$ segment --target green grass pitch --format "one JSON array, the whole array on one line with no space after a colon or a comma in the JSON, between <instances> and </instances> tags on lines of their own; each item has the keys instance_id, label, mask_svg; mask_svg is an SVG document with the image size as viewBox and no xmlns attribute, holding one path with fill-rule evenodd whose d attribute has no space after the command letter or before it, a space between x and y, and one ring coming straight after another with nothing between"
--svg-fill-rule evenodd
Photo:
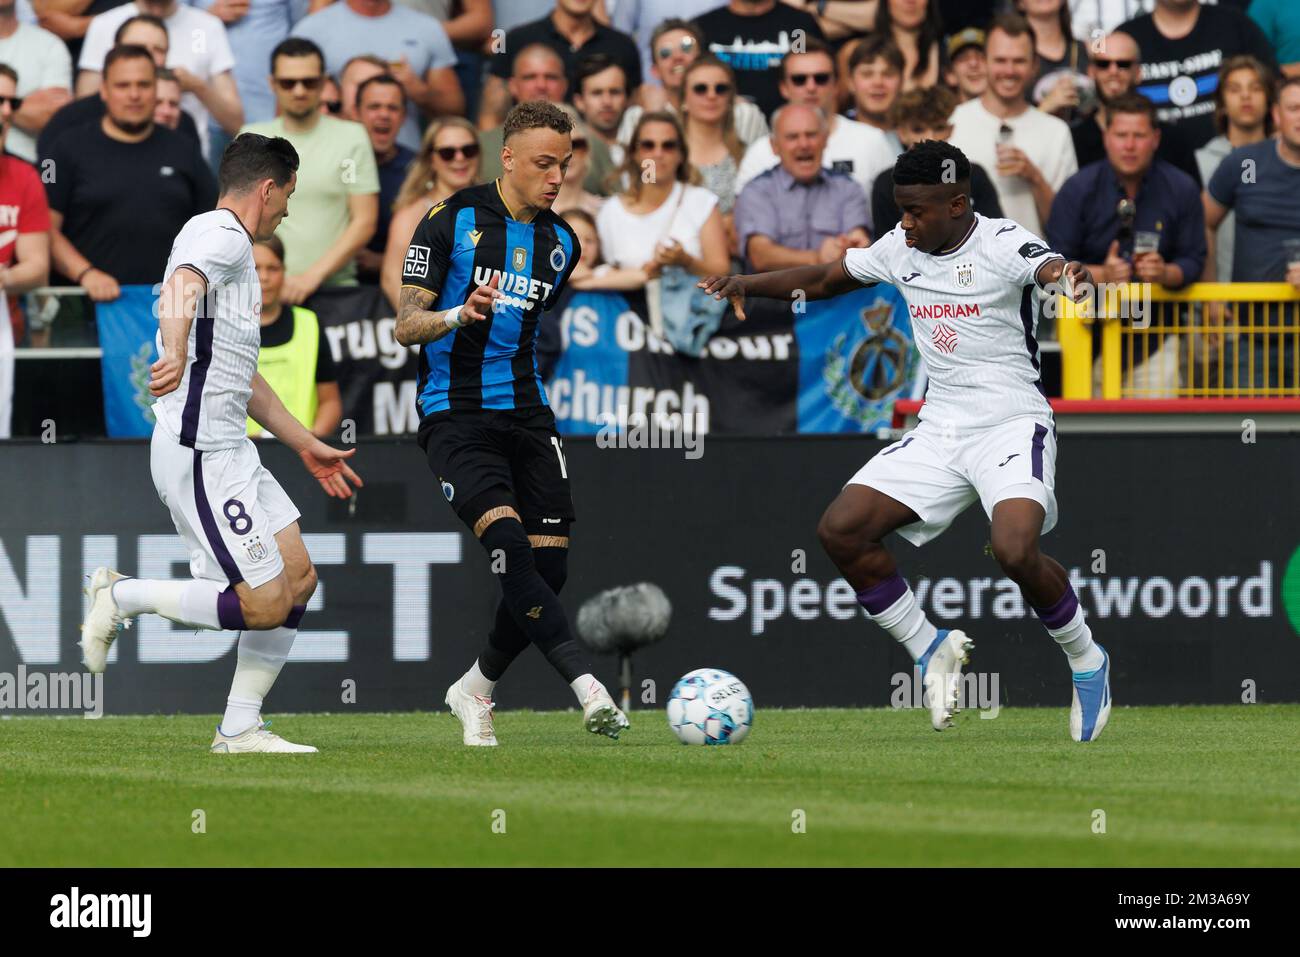
<instances>
[{"instance_id":1,"label":"green grass pitch","mask_svg":"<svg viewBox=\"0 0 1300 957\"><path fill-rule=\"evenodd\" d=\"M631 728L618 743L583 732L577 712L498 714L498 749L464 749L458 723L447 714L294 715L275 718L274 730L322 749L307 756L208 755L214 716L77 719L19 718L0 722L0 866L379 865L1057 865L1188 866L1294 865L1300 854L1300 705L1244 705L1232 707L1117 708L1101 740L1086 746L1069 741L1065 709L1004 709L994 721L963 712L954 730L936 735L922 711L759 710L751 737L738 747L707 748L678 745L660 711L633 712ZM206 833L193 833L196 809L204 812ZM794 832L800 810L805 832Z\"/></svg>"}]
</instances>

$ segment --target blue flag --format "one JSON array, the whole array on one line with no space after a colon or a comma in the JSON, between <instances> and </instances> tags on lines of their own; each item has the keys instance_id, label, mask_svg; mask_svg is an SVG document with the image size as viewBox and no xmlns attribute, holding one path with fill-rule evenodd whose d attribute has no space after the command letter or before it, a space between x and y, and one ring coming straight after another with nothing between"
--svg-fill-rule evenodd
<instances>
[{"instance_id":1,"label":"blue flag","mask_svg":"<svg viewBox=\"0 0 1300 957\"><path fill-rule=\"evenodd\" d=\"M122 286L119 298L112 302L96 304L96 321L102 354L101 365L106 429L109 437L147 437L151 435L155 419L151 407L154 400L148 389L151 365L156 361L155 337L158 327L155 309L157 286Z\"/></svg>"},{"instance_id":2,"label":"blue flag","mask_svg":"<svg viewBox=\"0 0 1300 957\"><path fill-rule=\"evenodd\" d=\"M795 317L794 327L800 356L798 408L798 430L802 433L872 433L891 424L894 400L909 397L920 359L914 347L909 313L904 299L894 286L879 285L850 292L829 300L805 303L806 313Z\"/></svg>"}]
</instances>

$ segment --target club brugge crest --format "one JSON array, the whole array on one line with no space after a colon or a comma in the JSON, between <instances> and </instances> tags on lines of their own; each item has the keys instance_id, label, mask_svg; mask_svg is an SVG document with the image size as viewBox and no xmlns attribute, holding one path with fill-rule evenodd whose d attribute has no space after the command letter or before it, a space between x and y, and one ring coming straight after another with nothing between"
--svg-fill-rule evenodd
<instances>
[{"instance_id":1,"label":"club brugge crest","mask_svg":"<svg viewBox=\"0 0 1300 957\"><path fill-rule=\"evenodd\" d=\"M966 288L973 285L973 264L968 263L964 264L958 264L956 267L956 283L958 287Z\"/></svg>"},{"instance_id":2,"label":"club brugge crest","mask_svg":"<svg viewBox=\"0 0 1300 957\"><path fill-rule=\"evenodd\" d=\"M455 492L454 485L444 479L440 478L441 490L449 503L453 500Z\"/></svg>"},{"instance_id":3,"label":"club brugge crest","mask_svg":"<svg viewBox=\"0 0 1300 957\"><path fill-rule=\"evenodd\" d=\"M254 562L259 562L265 559L268 553L266 548L259 537L255 537L246 543L245 547L251 561Z\"/></svg>"},{"instance_id":4,"label":"club brugge crest","mask_svg":"<svg viewBox=\"0 0 1300 957\"><path fill-rule=\"evenodd\" d=\"M515 272L523 272L527 261L527 253L525 247L514 247L512 257L512 267Z\"/></svg>"},{"instance_id":5,"label":"club brugge crest","mask_svg":"<svg viewBox=\"0 0 1300 957\"><path fill-rule=\"evenodd\" d=\"M549 261L551 267L557 274L563 272L567 262L567 257L561 244L557 244L550 254Z\"/></svg>"}]
</instances>

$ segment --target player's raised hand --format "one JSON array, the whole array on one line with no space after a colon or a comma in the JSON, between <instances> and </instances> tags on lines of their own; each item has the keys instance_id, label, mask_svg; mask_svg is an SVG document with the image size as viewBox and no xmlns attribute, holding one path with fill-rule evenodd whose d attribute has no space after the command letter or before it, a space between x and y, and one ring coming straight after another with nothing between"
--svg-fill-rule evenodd
<instances>
[{"instance_id":1,"label":"player's raised hand","mask_svg":"<svg viewBox=\"0 0 1300 957\"><path fill-rule=\"evenodd\" d=\"M1093 284L1093 278L1086 265L1077 261L1068 261L1063 269L1062 283L1070 290L1071 297L1074 302L1082 302L1088 297L1090 288Z\"/></svg>"},{"instance_id":2,"label":"player's raised hand","mask_svg":"<svg viewBox=\"0 0 1300 957\"><path fill-rule=\"evenodd\" d=\"M717 300L726 299L731 303L737 319L742 321L746 318L744 308L745 292L741 276L707 276L699 280L696 285Z\"/></svg>"},{"instance_id":3,"label":"player's raised hand","mask_svg":"<svg viewBox=\"0 0 1300 957\"><path fill-rule=\"evenodd\" d=\"M462 324L468 324L472 322L483 321L491 315L494 300L505 299L505 294L498 289L498 274L494 272L487 284L478 286L460 310L460 317Z\"/></svg>"},{"instance_id":4,"label":"player's raised hand","mask_svg":"<svg viewBox=\"0 0 1300 957\"><path fill-rule=\"evenodd\" d=\"M186 365L186 357L182 355L176 355L165 351L151 367L151 373L149 387L151 395L156 398L163 396L175 390L182 381Z\"/></svg>"},{"instance_id":5,"label":"player's raised hand","mask_svg":"<svg viewBox=\"0 0 1300 957\"><path fill-rule=\"evenodd\" d=\"M318 480L326 493L332 497L349 498L354 494L349 482L359 488L363 486L363 482L345 461L356 453L356 449L341 450L331 447L318 439L314 440L298 453L308 471Z\"/></svg>"}]
</instances>

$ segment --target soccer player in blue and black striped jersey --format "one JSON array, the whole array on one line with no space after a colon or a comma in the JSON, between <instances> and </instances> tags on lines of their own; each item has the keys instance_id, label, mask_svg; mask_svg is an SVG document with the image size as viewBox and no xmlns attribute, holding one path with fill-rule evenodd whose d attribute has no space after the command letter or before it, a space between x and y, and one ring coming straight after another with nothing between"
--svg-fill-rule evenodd
<instances>
[{"instance_id":1,"label":"soccer player in blue and black striped jersey","mask_svg":"<svg viewBox=\"0 0 1300 957\"><path fill-rule=\"evenodd\" d=\"M402 345L422 344L418 378L419 442L448 502L488 551L503 594L486 647L466 674L449 687L445 701L462 722L466 746L496 746L492 717L494 687L512 661L533 642L578 695L588 730L615 738L629 723L592 671L557 597L566 579L570 523L575 520L562 444L537 370L534 348L541 313L554 305L581 254L574 231L551 210L572 157L571 120L557 106L539 101L517 105L505 119L501 179L462 190L434 207L416 228L406 254L395 335Z\"/></svg>"}]
</instances>

